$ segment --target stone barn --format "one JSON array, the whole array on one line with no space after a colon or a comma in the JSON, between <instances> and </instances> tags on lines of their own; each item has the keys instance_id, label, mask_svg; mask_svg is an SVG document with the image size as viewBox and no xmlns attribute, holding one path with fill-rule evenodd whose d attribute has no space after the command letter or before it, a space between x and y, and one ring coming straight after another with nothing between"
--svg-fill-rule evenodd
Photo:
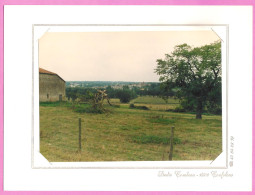
<instances>
[{"instance_id":1,"label":"stone barn","mask_svg":"<svg viewBox=\"0 0 255 195\"><path fill-rule=\"evenodd\" d=\"M53 102L56 101L60 101L65 100L65 81L57 74L46 70L41 68L39 68L39 98L40 102L45 102L49 101Z\"/></svg>"}]
</instances>

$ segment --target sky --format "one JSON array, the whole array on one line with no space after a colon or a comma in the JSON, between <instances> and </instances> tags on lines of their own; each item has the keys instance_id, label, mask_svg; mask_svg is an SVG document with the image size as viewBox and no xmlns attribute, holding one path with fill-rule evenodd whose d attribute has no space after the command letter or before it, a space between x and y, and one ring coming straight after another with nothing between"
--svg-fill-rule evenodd
<instances>
[{"instance_id":1,"label":"sky","mask_svg":"<svg viewBox=\"0 0 255 195\"><path fill-rule=\"evenodd\" d=\"M186 43L194 47L212 43L220 39L213 31L164 31L160 32L156 31L140 31L138 32L46 32L39 40L39 67L56 73L66 81L122 81L145 82L158 82L159 76L154 72L157 65L156 59L164 59L165 54L170 54L176 45Z\"/></svg>"}]
</instances>

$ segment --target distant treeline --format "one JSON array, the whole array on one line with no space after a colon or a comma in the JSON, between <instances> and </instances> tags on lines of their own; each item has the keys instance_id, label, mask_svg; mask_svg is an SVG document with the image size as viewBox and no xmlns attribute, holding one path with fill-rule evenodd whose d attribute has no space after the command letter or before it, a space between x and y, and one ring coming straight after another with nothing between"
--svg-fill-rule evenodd
<instances>
[{"instance_id":1,"label":"distant treeline","mask_svg":"<svg viewBox=\"0 0 255 195\"><path fill-rule=\"evenodd\" d=\"M128 85L140 85L138 84L148 85L154 83L158 83L156 82L137 82L119 81L66 81L66 86L69 87L83 87L90 88L99 87L106 88L108 86L112 86L112 87Z\"/></svg>"},{"instance_id":2,"label":"distant treeline","mask_svg":"<svg viewBox=\"0 0 255 195\"><path fill-rule=\"evenodd\" d=\"M174 96L174 92L173 90L166 92L160 88L160 83L151 83L153 84L148 84L142 87L140 87L132 86L132 88L127 85L125 85L120 89L116 89L109 85L108 87L104 88L77 87L66 87L66 96L70 101L70 99L75 100L78 98L83 99L87 97L89 99L91 93L94 93L93 94L97 92L97 90L106 90L106 92L109 98L119 98L122 103L126 103L135 98L139 96L144 96L148 95L153 96L166 96L171 97L169 96Z\"/></svg>"}]
</instances>

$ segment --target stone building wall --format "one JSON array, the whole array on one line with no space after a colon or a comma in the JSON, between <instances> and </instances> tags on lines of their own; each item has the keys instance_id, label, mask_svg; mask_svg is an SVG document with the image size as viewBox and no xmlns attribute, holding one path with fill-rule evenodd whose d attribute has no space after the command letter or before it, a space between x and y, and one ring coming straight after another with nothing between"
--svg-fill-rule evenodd
<instances>
[{"instance_id":1,"label":"stone building wall","mask_svg":"<svg viewBox=\"0 0 255 195\"><path fill-rule=\"evenodd\" d=\"M39 96L40 102L42 102L51 101L51 102L65 100L65 81L62 80L59 76L55 74L51 74L39 73Z\"/></svg>"}]
</instances>

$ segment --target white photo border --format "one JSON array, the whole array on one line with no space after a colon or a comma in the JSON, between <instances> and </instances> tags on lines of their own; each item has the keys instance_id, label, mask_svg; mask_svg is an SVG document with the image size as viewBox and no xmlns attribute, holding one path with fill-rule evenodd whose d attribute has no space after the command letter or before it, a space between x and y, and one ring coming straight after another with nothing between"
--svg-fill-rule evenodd
<instances>
[{"instance_id":1,"label":"white photo border","mask_svg":"<svg viewBox=\"0 0 255 195\"><path fill-rule=\"evenodd\" d=\"M3 185L4 191L252 191L252 111L252 99L253 47L253 5L231 6L207 6L203 5L189 6L136 6L132 5L126 6L96 6L28 5L4 5L4 12L4 128ZM33 110L32 103L32 77L34 73L32 61L32 40L33 28L34 24L69 24L73 25L80 24L160 24L184 24L191 25L216 24L228 26L228 37L229 49L226 57L229 65L228 70L229 74L228 81L228 99L227 103L228 117L228 137L233 138L234 164L222 169L213 168L209 169L166 169L154 166L153 169L117 168L76 168L42 168L48 166L48 161L42 166L32 165L31 136L33 126L32 115ZM176 171L185 174L194 174L199 175L194 177L176 177ZM228 151L227 157L230 161L230 152L232 141L227 139ZM205 173L209 177L202 177Z\"/></svg>"}]
</instances>

